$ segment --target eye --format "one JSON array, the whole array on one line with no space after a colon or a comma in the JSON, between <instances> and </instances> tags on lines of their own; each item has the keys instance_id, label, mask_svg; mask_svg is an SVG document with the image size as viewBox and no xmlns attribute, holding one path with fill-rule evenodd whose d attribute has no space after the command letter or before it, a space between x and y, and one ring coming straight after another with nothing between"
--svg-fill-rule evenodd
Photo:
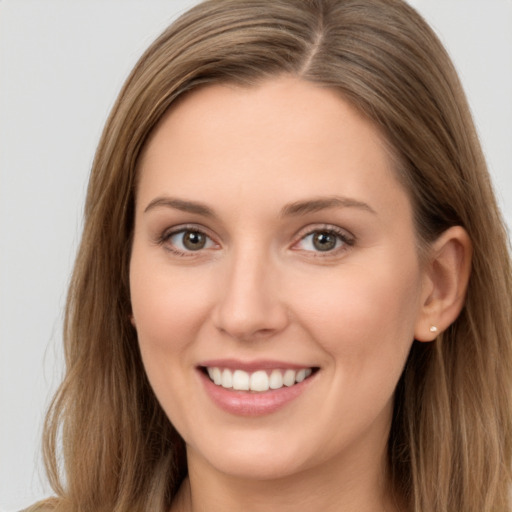
<instances>
[{"instance_id":1,"label":"eye","mask_svg":"<svg viewBox=\"0 0 512 512\"><path fill-rule=\"evenodd\" d=\"M196 252L214 247L216 244L210 237L203 232L195 229L180 229L182 230L171 232L165 236L163 242L169 246L171 250L179 254L184 253Z\"/></svg>"},{"instance_id":2,"label":"eye","mask_svg":"<svg viewBox=\"0 0 512 512\"><path fill-rule=\"evenodd\" d=\"M343 247L353 245L354 240L344 233L332 228L327 229L321 229L312 231L301 238L295 246L299 250L325 253L330 252L335 252Z\"/></svg>"}]
</instances>

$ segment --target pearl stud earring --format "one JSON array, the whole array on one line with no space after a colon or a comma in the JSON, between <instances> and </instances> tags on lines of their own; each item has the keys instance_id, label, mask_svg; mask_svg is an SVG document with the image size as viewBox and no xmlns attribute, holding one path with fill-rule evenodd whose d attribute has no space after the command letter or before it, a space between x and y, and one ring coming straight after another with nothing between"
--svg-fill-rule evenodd
<instances>
[{"instance_id":1,"label":"pearl stud earring","mask_svg":"<svg viewBox=\"0 0 512 512\"><path fill-rule=\"evenodd\" d=\"M436 326L432 325L429 330L430 330L431 333L436 333L438 332L438 328Z\"/></svg>"}]
</instances>

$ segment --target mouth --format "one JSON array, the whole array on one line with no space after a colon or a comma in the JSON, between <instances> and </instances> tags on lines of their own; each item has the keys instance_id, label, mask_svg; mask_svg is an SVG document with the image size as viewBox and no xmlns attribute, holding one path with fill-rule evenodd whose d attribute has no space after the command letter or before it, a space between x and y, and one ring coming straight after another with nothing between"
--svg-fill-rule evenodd
<instances>
[{"instance_id":1,"label":"mouth","mask_svg":"<svg viewBox=\"0 0 512 512\"><path fill-rule=\"evenodd\" d=\"M307 393L320 370L320 367L302 365L288 362L273 360L243 361L231 359L218 359L202 362L197 368L206 394L214 404L224 411L236 416L247 417L263 416L278 412Z\"/></svg>"},{"instance_id":2,"label":"mouth","mask_svg":"<svg viewBox=\"0 0 512 512\"><path fill-rule=\"evenodd\" d=\"M259 369L251 372L240 369L224 368L220 366L204 366L199 369L208 377L211 382L217 386L228 390L249 392L252 393L264 393L273 390L278 390L282 388L290 388L299 384L312 376L319 369L315 367L289 368Z\"/></svg>"}]
</instances>

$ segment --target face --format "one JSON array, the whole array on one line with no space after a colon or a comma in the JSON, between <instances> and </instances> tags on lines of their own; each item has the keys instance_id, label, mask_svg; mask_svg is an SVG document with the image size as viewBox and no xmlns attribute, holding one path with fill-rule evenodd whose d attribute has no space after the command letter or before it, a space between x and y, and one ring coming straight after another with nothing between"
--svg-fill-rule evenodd
<instances>
[{"instance_id":1,"label":"face","mask_svg":"<svg viewBox=\"0 0 512 512\"><path fill-rule=\"evenodd\" d=\"M224 85L210 86L188 95L163 119L146 146L139 165L140 179L137 191L135 229L130 271L133 317L148 378L164 410L186 442L190 460L227 474L258 478L272 478L337 465L365 472L385 450L391 418L393 394L411 345L421 309L423 274L418 258L410 200L394 174L392 160L377 129L332 90L290 78L279 78L250 89Z\"/></svg>"}]
</instances>

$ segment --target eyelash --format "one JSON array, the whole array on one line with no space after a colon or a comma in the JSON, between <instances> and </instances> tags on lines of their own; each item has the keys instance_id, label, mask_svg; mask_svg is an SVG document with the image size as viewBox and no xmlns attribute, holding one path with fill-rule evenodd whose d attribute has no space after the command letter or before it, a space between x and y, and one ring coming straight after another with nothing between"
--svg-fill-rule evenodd
<instances>
[{"instance_id":1,"label":"eyelash","mask_svg":"<svg viewBox=\"0 0 512 512\"><path fill-rule=\"evenodd\" d=\"M345 251L355 244L355 238L344 230L332 225L318 226L312 229L310 228L302 234L299 235L299 240L292 245L293 250L310 253L316 257L327 257L336 255L340 252ZM169 243L170 239L174 236L181 234L192 233L196 233L206 237L208 243L216 244L212 237L203 229L195 225L182 225L163 232L161 236L156 240L158 244L164 246L169 251L179 256L186 257L193 257L204 250L211 247L200 248L196 251L192 250L185 251L177 248L174 244ZM336 245L340 241L342 245L326 251L295 249L296 246L303 242L309 237L316 234L334 235L337 239Z\"/></svg>"},{"instance_id":2,"label":"eyelash","mask_svg":"<svg viewBox=\"0 0 512 512\"><path fill-rule=\"evenodd\" d=\"M165 249L179 256L186 257L193 257L205 249L200 249L196 251L190 250L186 251L179 249L173 244L169 243L171 238L176 235L190 233L194 233L202 235L210 242L216 243L210 235L203 229L195 225L182 225L163 232L156 242L160 245L165 246Z\"/></svg>"},{"instance_id":3,"label":"eyelash","mask_svg":"<svg viewBox=\"0 0 512 512\"><path fill-rule=\"evenodd\" d=\"M331 257L337 255L341 252L343 252L354 245L356 241L355 237L338 227L331 225L324 225L322 226L315 226L313 229L308 227L307 231L299 235L299 240L292 246L294 247L305 241L309 237L313 236L317 234L334 235L337 239L336 243L341 242L340 246L325 251L317 250L304 250L304 252L311 253L313 257ZM298 251L302 249L294 249Z\"/></svg>"}]
</instances>

